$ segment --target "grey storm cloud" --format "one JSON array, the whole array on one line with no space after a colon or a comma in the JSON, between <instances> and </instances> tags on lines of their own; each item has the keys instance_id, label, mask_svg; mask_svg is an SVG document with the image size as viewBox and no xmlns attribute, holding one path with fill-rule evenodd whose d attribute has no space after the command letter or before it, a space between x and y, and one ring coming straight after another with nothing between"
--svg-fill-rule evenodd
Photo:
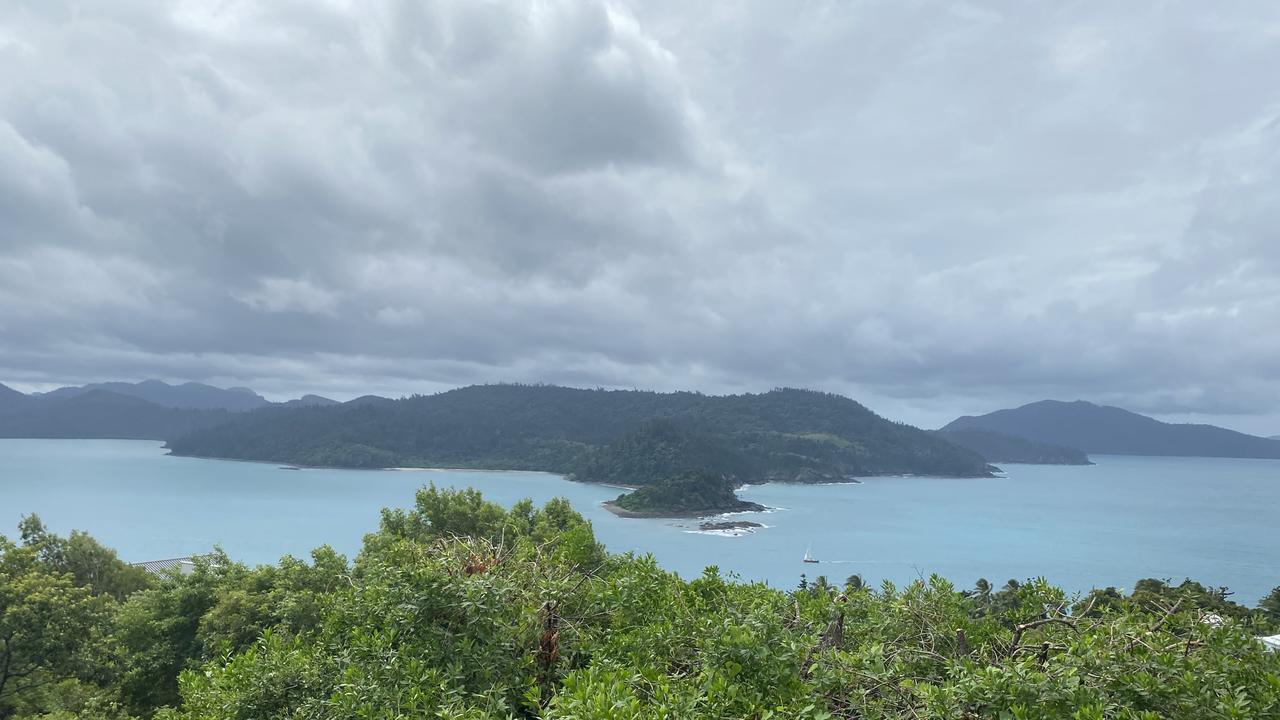
<instances>
[{"instance_id":1,"label":"grey storm cloud","mask_svg":"<svg viewBox=\"0 0 1280 720\"><path fill-rule=\"evenodd\" d=\"M1280 7L1274 3L822 2L750 3L375 0L15 1L0 7L0 381L27 388L93 380L155 377L245 383L272 395L422 392L471 382L508 380L723 391L800 385L846 392L893 416L924 423L1040 397L1082 397L1172 416L1235 417L1242 426L1280 433L1280 85Z\"/></svg>"}]
</instances>

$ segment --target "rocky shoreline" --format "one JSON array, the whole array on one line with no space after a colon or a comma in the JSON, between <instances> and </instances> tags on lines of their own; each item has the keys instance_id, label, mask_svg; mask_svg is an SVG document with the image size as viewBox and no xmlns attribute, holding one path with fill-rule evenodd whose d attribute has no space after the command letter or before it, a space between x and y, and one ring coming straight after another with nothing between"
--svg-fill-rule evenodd
<instances>
[{"instance_id":1,"label":"rocky shoreline","mask_svg":"<svg viewBox=\"0 0 1280 720\"><path fill-rule=\"evenodd\" d=\"M764 527L763 524L751 521L704 521L699 524L699 530L706 531L716 531L742 529L751 529Z\"/></svg>"}]
</instances>

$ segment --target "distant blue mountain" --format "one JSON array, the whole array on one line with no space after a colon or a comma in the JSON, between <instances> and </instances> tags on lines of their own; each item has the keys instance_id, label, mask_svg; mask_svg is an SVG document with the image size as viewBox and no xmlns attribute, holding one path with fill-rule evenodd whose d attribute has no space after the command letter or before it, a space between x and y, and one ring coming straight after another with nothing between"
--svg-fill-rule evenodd
<instances>
[{"instance_id":1,"label":"distant blue mountain","mask_svg":"<svg viewBox=\"0 0 1280 720\"><path fill-rule=\"evenodd\" d=\"M77 387L64 387L38 396L51 399L76 397L99 389L121 395L136 397L163 407L212 410L217 409L239 412L255 409L269 404L265 398L248 388L238 387L224 389L201 383L190 382L172 386L160 380L148 380L137 383L111 382L89 384Z\"/></svg>"},{"instance_id":2,"label":"distant blue mountain","mask_svg":"<svg viewBox=\"0 0 1280 720\"><path fill-rule=\"evenodd\" d=\"M396 401L385 397L374 395L365 395L348 401L342 404L349 406L372 406L385 407L394 405Z\"/></svg>"},{"instance_id":3,"label":"distant blue mountain","mask_svg":"<svg viewBox=\"0 0 1280 720\"><path fill-rule=\"evenodd\" d=\"M933 431L940 437L978 453L989 463L1000 464L1012 463L1023 464L1077 465L1092 465L1086 453L1078 449L1049 444L994 431L975 428L958 429Z\"/></svg>"},{"instance_id":4,"label":"distant blue mountain","mask_svg":"<svg viewBox=\"0 0 1280 720\"><path fill-rule=\"evenodd\" d=\"M315 394L282 403L272 403L248 388L236 387L225 389L194 382L172 385L156 379L137 383L109 382L62 388L46 393L24 394L0 384L0 437L45 438L121 438L162 439L227 422L250 411L269 406L288 408L338 405L336 401Z\"/></svg>"},{"instance_id":5,"label":"distant blue mountain","mask_svg":"<svg viewBox=\"0 0 1280 720\"><path fill-rule=\"evenodd\" d=\"M339 402L325 397L313 394L306 394L300 398L287 401L282 403L277 403L281 407L322 407L340 404Z\"/></svg>"},{"instance_id":6,"label":"distant blue mountain","mask_svg":"<svg viewBox=\"0 0 1280 720\"><path fill-rule=\"evenodd\" d=\"M223 409L198 409L165 407L139 397L98 389L64 396L37 395L26 396L20 407L7 412L0 411L0 437L12 438L137 439L165 439L170 436L225 423L236 414Z\"/></svg>"},{"instance_id":7,"label":"distant blue mountain","mask_svg":"<svg viewBox=\"0 0 1280 720\"><path fill-rule=\"evenodd\" d=\"M0 384L0 413L15 409L23 405L28 400L28 396L7 386Z\"/></svg>"},{"instance_id":8,"label":"distant blue mountain","mask_svg":"<svg viewBox=\"0 0 1280 720\"><path fill-rule=\"evenodd\" d=\"M1001 410L980 416L961 417L944 427L943 432L975 429L1002 433L1038 442L1080 449L1090 454L1229 457L1280 459L1280 441L1202 424L1170 424L1116 407L1102 406L1082 401L1068 402L1045 400L1013 409Z\"/></svg>"}]
</instances>

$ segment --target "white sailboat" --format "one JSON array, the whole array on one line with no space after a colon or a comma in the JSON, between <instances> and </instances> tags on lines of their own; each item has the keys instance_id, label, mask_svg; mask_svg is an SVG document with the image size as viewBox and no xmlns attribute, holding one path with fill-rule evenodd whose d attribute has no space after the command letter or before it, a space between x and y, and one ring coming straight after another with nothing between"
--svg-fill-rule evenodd
<instances>
[{"instance_id":1,"label":"white sailboat","mask_svg":"<svg viewBox=\"0 0 1280 720\"><path fill-rule=\"evenodd\" d=\"M803 560L803 562L808 563L818 563L819 561L813 558L811 553L812 545L810 544L805 553Z\"/></svg>"}]
</instances>

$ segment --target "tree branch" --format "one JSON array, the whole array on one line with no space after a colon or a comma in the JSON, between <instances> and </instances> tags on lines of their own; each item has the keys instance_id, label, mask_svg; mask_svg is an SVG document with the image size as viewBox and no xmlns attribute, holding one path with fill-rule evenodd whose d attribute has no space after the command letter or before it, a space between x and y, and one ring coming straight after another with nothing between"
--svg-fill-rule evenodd
<instances>
[{"instance_id":1,"label":"tree branch","mask_svg":"<svg viewBox=\"0 0 1280 720\"><path fill-rule=\"evenodd\" d=\"M1050 624L1060 624L1070 628L1074 632L1079 633L1078 624L1092 611L1097 599L1096 594L1081 613L1070 617L1058 616L1042 618L1015 626L1008 652L1010 656L1014 655L1019 649L1022 638L1026 631Z\"/></svg>"}]
</instances>

